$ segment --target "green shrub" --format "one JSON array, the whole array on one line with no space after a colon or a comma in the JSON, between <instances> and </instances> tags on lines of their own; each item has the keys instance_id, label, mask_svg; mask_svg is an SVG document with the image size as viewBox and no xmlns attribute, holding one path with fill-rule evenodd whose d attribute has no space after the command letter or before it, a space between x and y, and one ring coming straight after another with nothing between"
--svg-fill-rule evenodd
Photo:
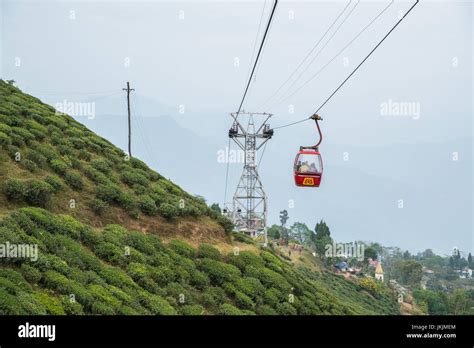
<instances>
[{"instance_id":1,"label":"green shrub","mask_svg":"<svg viewBox=\"0 0 474 348\"><path fill-rule=\"evenodd\" d=\"M273 307L274 308L279 302L282 295L279 290L278 290L274 288L269 288L271 289L267 289L264 294L264 299L265 303Z\"/></svg>"},{"instance_id":2,"label":"green shrub","mask_svg":"<svg viewBox=\"0 0 474 348\"><path fill-rule=\"evenodd\" d=\"M246 251L242 251L238 253L240 254L234 255L236 254L230 254L228 257L228 262L239 268L243 272L247 267L252 266L256 268L263 268L264 266L264 262L259 256L252 252Z\"/></svg>"},{"instance_id":3,"label":"green shrub","mask_svg":"<svg viewBox=\"0 0 474 348\"><path fill-rule=\"evenodd\" d=\"M111 170L111 164L104 160L103 160L98 159L91 162L92 167L106 175L110 174Z\"/></svg>"},{"instance_id":4,"label":"green shrub","mask_svg":"<svg viewBox=\"0 0 474 348\"><path fill-rule=\"evenodd\" d=\"M157 284L161 286L165 286L170 283L176 280L176 277L175 272L168 266L164 265L152 269L151 272L151 277Z\"/></svg>"},{"instance_id":5,"label":"green shrub","mask_svg":"<svg viewBox=\"0 0 474 348\"><path fill-rule=\"evenodd\" d=\"M142 301L145 307L149 309L150 310L152 314L163 315L173 315L177 314L175 309L163 298L157 295L153 295L149 294L150 295L145 295L142 297Z\"/></svg>"},{"instance_id":6,"label":"green shrub","mask_svg":"<svg viewBox=\"0 0 474 348\"><path fill-rule=\"evenodd\" d=\"M52 175L45 177L45 182L47 182L52 188L54 192L58 192L62 190L63 190L64 187L62 183L61 179L56 176Z\"/></svg>"},{"instance_id":7,"label":"green shrub","mask_svg":"<svg viewBox=\"0 0 474 348\"><path fill-rule=\"evenodd\" d=\"M141 211L146 214L152 216L156 215L158 209L156 205L154 200L148 195L144 195L140 196L139 201L138 203Z\"/></svg>"},{"instance_id":8,"label":"green shrub","mask_svg":"<svg viewBox=\"0 0 474 348\"><path fill-rule=\"evenodd\" d=\"M200 269L206 273L209 277L212 283L217 285L222 284L225 282L234 282L241 274L239 269L235 266L214 260L205 258L200 261L199 265Z\"/></svg>"},{"instance_id":9,"label":"green shrub","mask_svg":"<svg viewBox=\"0 0 474 348\"><path fill-rule=\"evenodd\" d=\"M48 183L40 180L33 179L26 181L26 185L24 193L24 200L28 203L34 206L43 207L47 204L54 190Z\"/></svg>"},{"instance_id":10,"label":"green shrub","mask_svg":"<svg viewBox=\"0 0 474 348\"><path fill-rule=\"evenodd\" d=\"M104 241L113 243L120 246L123 246L126 242L129 236L128 233L127 229L126 229L120 225L116 224L110 224L105 227L102 233L102 235L104 239Z\"/></svg>"},{"instance_id":11,"label":"green shrub","mask_svg":"<svg viewBox=\"0 0 474 348\"><path fill-rule=\"evenodd\" d=\"M168 246L177 253L188 258L194 258L196 252L194 248L185 242L177 239L175 239L170 242Z\"/></svg>"},{"instance_id":12,"label":"green shrub","mask_svg":"<svg viewBox=\"0 0 474 348\"><path fill-rule=\"evenodd\" d=\"M225 232L228 234L229 234L233 231L234 227L234 225L231 220L230 220L226 217L223 215L218 215L217 218L217 222L223 227Z\"/></svg>"},{"instance_id":13,"label":"green shrub","mask_svg":"<svg viewBox=\"0 0 474 348\"><path fill-rule=\"evenodd\" d=\"M244 309L251 309L254 307L254 303L250 297L243 293L239 291L236 291L234 295L235 297L235 302L239 308Z\"/></svg>"},{"instance_id":14,"label":"green shrub","mask_svg":"<svg viewBox=\"0 0 474 348\"><path fill-rule=\"evenodd\" d=\"M50 161L50 165L54 172L58 173L56 174L64 175L68 169L69 167L65 162L59 159L54 159Z\"/></svg>"},{"instance_id":15,"label":"green shrub","mask_svg":"<svg viewBox=\"0 0 474 348\"><path fill-rule=\"evenodd\" d=\"M197 252L197 257L200 258L207 258L216 260L220 260L221 259L221 255L218 249L217 249L211 245L203 243L199 245Z\"/></svg>"},{"instance_id":16,"label":"green shrub","mask_svg":"<svg viewBox=\"0 0 474 348\"><path fill-rule=\"evenodd\" d=\"M130 194L125 192L121 192L118 198L118 202L121 208L128 212L132 212L135 207L136 206L134 197Z\"/></svg>"},{"instance_id":17,"label":"green shrub","mask_svg":"<svg viewBox=\"0 0 474 348\"><path fill-rule=\"evenodd\" d=\"M265 288L258 279L250 277L242 277L244 278L239 278L235 284L236 288L238 289L248 296L252 299L255 300L263 295L265 291Z\"/></svg>"},{"instance_id":18,"label":"green shrub","mask_svg":"<svg viewBox=\"0 0 474 348\"><path fill-rule=\"evenodd\" d=\"M169 220L171 220L175 218L179 215L179 212L176 206L173 205L168 203L164 203L160 205L159 210L159 214L165 218Z\"/></svg>"},{"instance_id":19,"label":"green shrub","mask_svg":"<svg viewBox=\"0 0 474 348\"><path fill-rule=\"evenodd\" d=\"M9 136L3 132L0 131L0 146L7 147L5 146L11 145L11 140Z\"/></svg>"},{"instance_id":20,"label":"green shrub","mask_svg":"<svg viewBox=\"0 0 474 348\"><path fill-rule=\"evenodd\" d=\"M267 268L260 268L258 269L254 267L250 266L246 268L246 273L248 276L256 278L260 280L264 286L269 287L274 287L279 289L287 293L291 287L291 286L285 278L281 275Z\"/></svg>"},{"instance_id":21,"label":"green shrub","mask_svg":"<svg viewBox=\"0 0 474 348\"><path fill-rule=\"evenodd\" d=\"M78 302L74 300L67 296L61 296L60 300L63 307L66 315L82 315L84 314L84 310L82 305Z\"/></svg>"},{"instance_id":22,"label":"green shrub","mask_svg":"<svg viewBox=\"0 0 474 348\"><path fill-rule=\"evenodd\" d=\"M24 262L21 266L21 271L25 279L29 282L34 284L38 283L41 279L42 275L40 271L33 267L25 263Z\"/></svg>"},{"instance_id":23,"label":"green shrub","mask_svg":"<svg viewBox=\"0 0 474 348\"><path fill-rule=\"evenodd\" d=\"M105 211L108 207L109 206L107 202L103 201L100 199L95 198L89 203L89 207L90 207L92 211L94 211L97 215L102 216Z\"/></svg>"},{"instance_id":24,"label":"green shrub","mask_svg":"<svg viewBox=\"0 0 474 348\"><path fill-rule=\"evenodd\" d=\"M4 123L2 123L3 119L1 117L0 120L0 132L1 132L7 135L11 133L12 131L11 127ZM0 115L0 117L2 116L4 115Z\"/></svg>"},{"instance_id":25,"label":"green shrub","mask_svg":"<svg viewBox=\"0 0 474 348\"><path fill-rule=\"evenodd\" d=\"M119 203L119 198L121 194L121 189L116 185L112 183L108 183L106 184L101 184L97 186L97 198L109 203Z\"/></svg>"},{"instance_id":26,"label":"green shrub","mask_svg":"<svg viewBox=\"0 0 474 348\"><path fill-rule=\"evenodd\" d=\"M4 191L7 198L12 201L18 202L23 200L26 188L25 184L21 181L13 178L14 179L9 179L5 182L4 187Z\"/></svg>"},{"instance_id":27,"label":"green shrub","mask_svg":"<svg viewBox=\"0 0 474 348\"><path fill-rule=\"evenodd\" d=\"M64 177L65 180L68 185L75 190L81 191L84 187L84 184L81 175L75 172L67 172Z\"/></svg>"},{"instance_id":28,"label":"green shrub","mask_svg":"<svg viewBox=\"0 0 474 348\"><path fill-rule=\"evenodd\" d=\"M44 156L49 161L51 161L58 158L55 148L48 144L41 144L35 149Z\"/></svg>"},{"instance_id":29,"label":"green shrub","mask_svg":"<svg viewBox=\"0 0 474 348\"><path fill-rule=\"evenodd\" d=\"M51 295L47 292L46 291L42 291L40 292L36 292L31 295L46 309L47 313L47 314L54 315L64 315L66 314L64 310L63 306L60 300L57 298Z\"/></svg>"},{"instance_id":30,"label":"green shrub","mask_svg":"<svg viewBox=\"0 0 474 348\"><path fill-rule=\"evenodd\" d=\"M29 315L46 315L47 311L45 307L34 297L31 294L23 292L19 294L18 294L16 298L18 306L25 310L25 312Z\"/></svg>"},{"instance_id":31,"label":"green shrub","mask_svg":"<svg viewBox=\"0 0 474 348\"><path fill-rule=\"evenodd\" d=\"M295 308L288 302L285 302L277 304L276 309L279 314L284 315L297 315L297 312Z\"/></svg>"},{"instance_id":32,"label":"green shrub","mask_svg":"<svg viewBox=\"0 0 474 348\"><path fill-rule=\"evenodd\" d=\"M112 315L116 314L113 308L110 306L106 304L99 301L95 301L92 305L92 306L91 310L92 314L103 315Z\"/></svg>"},{"instance_id":33,"label":"green shrub","mask_svg":"<svg viewBox=\"0 0 474 348\"><path fill-rule=\"evenodd\" d=\"M122 174L122 181L130 186L137 184L147 187L149 183L149 179L143 175L138 173L134 171L127 171Z\"/></svg>"},{"instance_id":34,"label":"green shrub","mask_svg":"<svg viewBox=\"0 0 474 348\"><path fill-rule=\"evenodd\" d=\"M255 244L255 241L251 238L242 233L238 232L233 232L232 235L234 240L238 241L242 243L251 244Z\"/></svg>"},{"instance_id":35,"label":"green shrub","mask_svg":"<svg viewBox=\"0 0 474 348\"><path fill-rule=\"evenodd\" d=\"M13 285L16 290L14 292L16 293L21 291L25 291L29 292L31 291L31 287L29 283L28 283L20 272L10 268L0 268L0 279L3 279L2 278L7 281L11 281Z\"/></svg>"},{"instance_id":36,"label":"green shrub","mask_svg":"<svg viewBox=\"0 0 474 348\"><path fill-rule=\"evenodd\" d=\"M267 305L263 304L265 305L258 306L256 310L256 313L259 315L278 315L278 314L271 306Z\"/></svg>"},{"instance_id":37,"label":"green shrub","mask_svg":"<svg viewBox=\"0 0 474 348\"><path fill-rule=\"evenodd\" d=\"M88 287L89 294L90 293L93 297L95 301L99 301L106 304L111 307L114 311L115 312L122 305L121 301L116 298L112 293L102 286L97 284L93 284Z\"/></svg>"},{"instance_id":38,"label":"green shrub","mask_svg":"<svg viewBox=\"0 0 474 348\"><path fill-rule=\"evenodd\" d=\"M244 315L244 314L241 310L230 304L226 303L221 305L220 304L218 314L223 315Z\"/></svg>"},{"instance_id":39,"label":"green shrub","mask_svg":"<svg viewBox=\"0 0 474 348\"><path fill-rule=\"evenodd\" d=\"M125 249L123 249L114 244L108 242L104 242L94 246L94 253L99 257L104 260L116 265L121 265L125 263Z\"/></svg>"},{"instance_id":40,"label":"green shrub","mask_svg":"<svg viewBox=\"0 0 474 348\"><path fill-rule=\"evenodd\" d=\"M209 279L207 275L205 273L195 270L190 275L190 284L198 289L202 290L206 288L209 284Z\"/></svg>"},{"instance_id":41,"label":"green shrub","mask_svg":"<svg viewBox=\"0 0 474 348\"><path fill-rule=\"evenodd\" d=\"M193 316L199 315L203 315L204 311L204 310L203 306L199 305L183 305L185 306L181 306L179 310L180 314L184 315Z\"/></svg>"},{"instance_id":42,"label":"green shrub","mask_svg":"<svg viewBox=\"0 0 474 348\"><path fill-rule=\"evenodd\" d=\"M25 159L21 161L22 166L29 171L33 173L37 171L38 169L38 167L35 162L32 161L28 159Z\"/></svg>"},{"instance_id":43,"label":"green shrub","mask_svg":"<svg viewBox=\"0 0 474 348\"><path fill-rule=\"evenodd\" d=\"M12 127L12 132L22 138L24 142L28 144L29 143L33 140L35 139L34 135L26 129L17 127Z\"/></svg>"},{"instance_id":44,"label":"green shrub","mask_svg":"<svg viewBox=\"0 0 474 348\"><path fill-rule=\"evenodd\" d=\"M38 167L45 168L47 164L47 158L38 151L34 149L30 149L27 153L27 158L37 164Z\"/></svg>"}]
</instances>

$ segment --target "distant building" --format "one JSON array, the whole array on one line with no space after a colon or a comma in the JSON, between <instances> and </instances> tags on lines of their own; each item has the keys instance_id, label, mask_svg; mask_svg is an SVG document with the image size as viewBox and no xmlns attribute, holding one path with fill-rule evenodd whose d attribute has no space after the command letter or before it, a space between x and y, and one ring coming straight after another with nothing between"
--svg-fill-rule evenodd
<instances>
[{"instance_id":1,"label":"distant building","mask_svg":"<svg viewBox=\"0 0 474 348\"><path fill-rule=\"evenodd\" d=\"M378 266L379 262L378 260L373 260L372 258L368 258L368 264L371 268L372 267L376 268Z\"/></svg>"},{"instance_id":2,"label":"distant building","mask_svg":"<svg viewBox=\"0 0 474 348\"><path fill-rule=\"evenodd\" d=\"M422 268L422 272L426 274L434 274L434 271L430 269L426 268L428 267L423 266Z\"/></svg>"},{"instance_id":3,"label":"distant building","mask_svg":"<svg viewBox=\"0 0 474 348\"><path fill-rule=\"evenodd\" d=\"M335 268L340 271L346 271L350 268L349 267L347 263L347 262L342 261L344 262L341 262L335 265Z\"/></svg>"},{"instance_id":4,"label":"distant building","mask_svg":"<svg viewBox=\"0 0 474 348\"><path fill-rule=\"evenodd\" d=\"M381 262L379 262L376 267L375 272L375 279L383 282L384 278L383 270L382 267Z\"/></svg>"},{"instance_id":5,"label":"distant building","mask_svg":"<svg viewBox=\"0 0 474 348\"><path fill-rule=\"evenodd\" d=\"M454 272L458 273L459 278L464 279L472 279L472 269L470 269L466 267L462 270L457 270Z\"/></svg>"}]
</instances>

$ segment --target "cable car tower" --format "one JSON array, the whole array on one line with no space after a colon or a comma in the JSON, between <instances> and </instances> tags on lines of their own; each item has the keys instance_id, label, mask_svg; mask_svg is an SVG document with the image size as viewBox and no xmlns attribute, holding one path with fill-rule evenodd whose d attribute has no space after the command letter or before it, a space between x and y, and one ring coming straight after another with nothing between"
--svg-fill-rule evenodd
<instances>
[{"instance_id":1,"label":"cable car tower","mask_svg":"<svg viewBox=\"0 0 474 348\"><path fill-rule=\"evenodd\" d=\"M238 231L254 237L260 235L264 230L266 226L267 210L267 197L261 180L258 171L257 156L257 152L273 135L273 131L267 122L273 114L265 113L251 113L243 111L239 113L230 113L233 120L233 124L229 131L229 137L245 152L244 161L244 167L235 192L233 197L233 201L228 213ZM245 123L239 122L238 117L245 117ZM263 117L263 122L258 119Z\"/></svg>"}]
</instances>

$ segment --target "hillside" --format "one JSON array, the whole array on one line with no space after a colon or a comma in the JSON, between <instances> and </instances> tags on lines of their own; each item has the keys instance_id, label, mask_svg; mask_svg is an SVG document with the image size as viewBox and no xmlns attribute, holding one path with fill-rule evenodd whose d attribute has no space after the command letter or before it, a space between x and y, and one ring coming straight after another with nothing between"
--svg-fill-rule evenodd
<instances>
[{"instance_id":1,"label":"hillside","mask_svg":"<svg viewBox=\"0 0 474 348\"><path fill-rule=\"evenodd\" d=\"M8 248L25 244L39 247L37 258L0 257L0 314L284 314L399 314L398 306L391 290L370 280L351 282L329 272L315 272L303 264L298 267L280 257L270 249L235 241L231 238L229 222L207 206L204 201L189 194L136 159L128 160L122 151L93 133L69 116L56 113L54 109L0 80L0 250L4 253Z\"/></svg>"}]
</instances>

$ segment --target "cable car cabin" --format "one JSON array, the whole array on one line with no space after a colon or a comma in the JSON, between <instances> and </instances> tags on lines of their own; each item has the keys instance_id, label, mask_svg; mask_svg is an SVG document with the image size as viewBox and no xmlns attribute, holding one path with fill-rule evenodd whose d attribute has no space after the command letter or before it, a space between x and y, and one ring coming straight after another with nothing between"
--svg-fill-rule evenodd
<instances>
[{"instance_id":1,"label":"cable car cabin","mask_svg":"<svg viewBox=\"0 0 474 348\"><path fill-rule=\"evenodd\" d=\"M295 159L294 168L294 177L296 186L311 187L319 187L321 182L323 171L323 165L321 155L318 150L312 149L301 149L298 153Z\"/></svg>"}]
</instances>

